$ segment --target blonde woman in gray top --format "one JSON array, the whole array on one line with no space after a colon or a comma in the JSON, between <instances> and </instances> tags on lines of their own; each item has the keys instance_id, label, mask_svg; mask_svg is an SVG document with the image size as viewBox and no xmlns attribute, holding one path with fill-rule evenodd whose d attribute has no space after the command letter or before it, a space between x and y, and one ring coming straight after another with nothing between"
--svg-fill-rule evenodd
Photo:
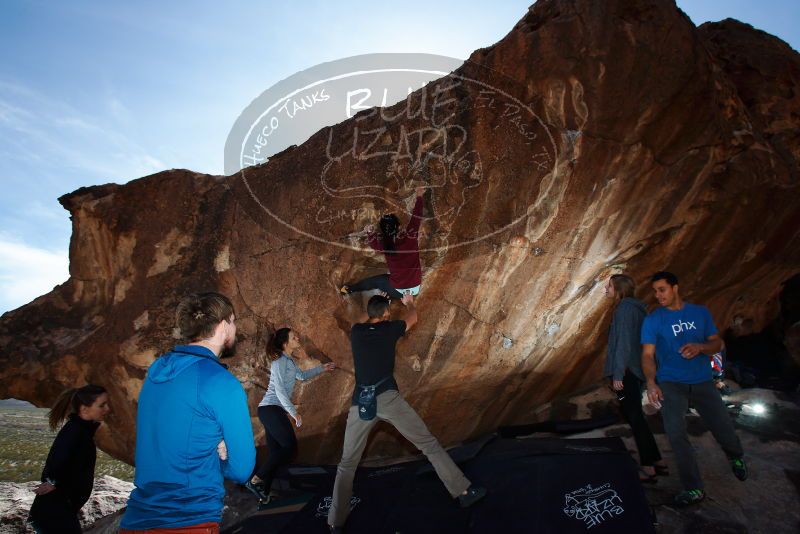
<instances>
[{"instance_id":1,"label":"blonde woman in gray top","mask_svg":"<svg viewBox=\"0 0 800 534\"><path fill-rule=\"evenodd\" d=\"M276 331L268 346L268 355L271 361L270 378L268 388L258 407L258 416L265 429L268 459L256 472L256 476L263 481L263 489L256 485L252 479L246 483L246 487L260 498L263 504L269 502L269 491L274 477L280 466L288 464L297 449L296 437L289 417L293 420L296 427L301 428L302 418L291 400L296 380L309 380L325 371L329 372L335 370L335 364L330 362L305 371L300 370L291 356L295 351L301 348L297 334L289 328L282 328Z\"/></svg>"}]
</instances>

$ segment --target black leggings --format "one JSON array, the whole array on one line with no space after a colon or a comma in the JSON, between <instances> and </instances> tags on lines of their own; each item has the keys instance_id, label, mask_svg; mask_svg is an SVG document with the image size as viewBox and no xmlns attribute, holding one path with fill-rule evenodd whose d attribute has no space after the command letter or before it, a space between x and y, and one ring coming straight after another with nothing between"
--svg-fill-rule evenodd
<instances>
[{"instance_id":1,"label":"black leggings","mask_svg":"<svg viewBox=\"0 0 800 534\"><path fill-rule=\"evenodd\" d=\"M656 442L642 411L642 382L633 374L626 371L623 380L623 390L625 397L621 402L621 411L626 422L630 425L637 448L639 452L641 466L652 466L658 461L662 459Z\"/></svg>"},{"instance_id":2,"label":"black leggings","mask_svg":"<svg viewBox=\"0 0 800 534\"><path fill-rule=\"evenodd\" d=\"M268 494L278 468L289 463L297 449L297 443L293 427L288 415L284 409L278 406L258 406L258 417L265 429L268 454L267 461L258 470L256 474L264 481L265 490Z\"/></svg>"},{"instance_id":3,"label":"black leggings","mask_svg":"<svg viewBox=\"0 0 800 534\"><path fill-rule=\"evenodd\" d=\"M36 496L30 512L30 518L34 532L38 534L78 534L82 532L77 512L59 493L58 489L48 494Z\"/></svg>"},{"instance_id":4,"label":"black leggings","mask_svg":"<svg viewBox=\"0 0 800 534\"><path fill-rule=\"evenodd\" d=\"M396 289L392 287L389 281L389 274L381 274L364 279L351 285L347 285L349 293L361 292L376 289L386 292L391 299L402 299L402 294Z\"/></svg>"}]
</instances>

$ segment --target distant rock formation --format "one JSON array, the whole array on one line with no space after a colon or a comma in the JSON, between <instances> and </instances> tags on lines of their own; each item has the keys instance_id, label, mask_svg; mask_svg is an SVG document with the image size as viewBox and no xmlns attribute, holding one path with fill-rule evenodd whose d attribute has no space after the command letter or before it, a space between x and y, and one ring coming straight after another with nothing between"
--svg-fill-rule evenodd
<instances>
[{"instance_id":1,"label":"distant rock formation","mask_svg":"<svg viewBox=\"0 0 800 534\"><path fill-rule=\"evenodd\" d=\"M347 323L360 303L355 297L343 303L335 291L338 284L385 270L382 257L360 250L356 233L385 210L404 217L415 185L427 187L421 243L425 277L419 302L420 323L399 345L396 373L402 392L446 445L528 418L537 405L599 379L610 307L601 294L608 275L625 270L640 282L639 295L649 297L647 275L665 267L679 274L683 296L710 307L721 330L737 316L762 326L776 317L780 284L800 270L800 56L782 41L731 19L697 28L670 0L539 0L502 41L476 52L452 75L429 84L390 108L366 110L271 158L268 163L225 178L172 169L122 185L83 188L59 199L73 219L69 281L0 319L0 395L48 405L64 387L89 381L107 385L114 411L97 440L105 451L131 462L137 397L149 363L174 343L174 309L180 297L190 291L216 289L231 296L237 309L240 347L231 367L248 391L253 416L268 379L264 360L265 334L285 324L296 328L313 359L334 361L343 369L299 387L296 398L305 423L299 432L301 461L337 461L353 380ZM407 445L386 430L372 439L369 455L390 454Z\"/></svg>"}]
</instances>

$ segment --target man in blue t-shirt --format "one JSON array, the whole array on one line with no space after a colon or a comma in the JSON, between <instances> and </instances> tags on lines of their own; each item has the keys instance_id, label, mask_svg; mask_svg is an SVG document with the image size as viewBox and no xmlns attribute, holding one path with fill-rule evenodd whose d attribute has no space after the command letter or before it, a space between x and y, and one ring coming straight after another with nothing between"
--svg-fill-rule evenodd
<instances>
[{"instance_id":1,"label":"man in blue t-shirt","mask_svg":"<svg viewBox=\"0 0 800 534\"><path fill-rule=\"evenodd\" d=\"M686 505L702 501L705 496L703 484L686 429L685 416L690 402L728 456L735 476L741 480L747 479L747 468L743 458L743 450L725 406L713 383L708 357L721 349L722 343L707 307L683 302L679 294L678 279L674 274L662 271L653 275L651 281L659 307L646 317L641 329L642 357L642 369L646 379L648 397L655 406L661 405L665 430L675 454L680 478L685 490L675 497L675 504Z\"/></svg>"}]
</instances>

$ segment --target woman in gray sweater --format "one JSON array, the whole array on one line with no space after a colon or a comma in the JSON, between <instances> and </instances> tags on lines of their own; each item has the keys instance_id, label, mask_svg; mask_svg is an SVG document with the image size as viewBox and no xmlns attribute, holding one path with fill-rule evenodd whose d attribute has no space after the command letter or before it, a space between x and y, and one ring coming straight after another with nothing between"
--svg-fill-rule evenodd
<instances>
[{"instance_id":1,"label":"woman in gray sweater","mask_svg":"<svg viewBox=\"0 0 800 534\"><path fill-rule=\"evenodd\" d=\"M279 467L289 463L297 448L296 438L289 417L293 419L296 427L301 428L302 418L292 402L295 380L308 380L325 371L329 372L335 370L335 364L330 362L302 372L297 366L292 355L297 351L302 351L297 334L289 328L281 328L275 332L268 346L268 355L271 361L270 378L268 388L258 407L258 416L265 429L268 454L267 461L255 473L263 482L263 490L257 486L252 479L246 483L246 487L259 497L263 505L270 501L269 492L274 477Z\"/></svg>"},{"instance_id":2,"label":"woman in gray sweater","mask_svg":"<svg viewBox=\"0 0 800 534\"><path fill-rule=\"evenodd\" d=\"M628 275L618 274L610 277L605 289L606 296L614 300L616 305L609 333L607 356L603 375L610 379L612 389L617 393L622 414L632 430L640 458L640 481L645 482L655 482L656 475L667 475L667 467L663 462L653 435L643 414L641 401L644 378L641 366L641 346L640 341L641 327L647 312L643 303L634 298L635 283Z\"/></svg>"}]
</instances>

